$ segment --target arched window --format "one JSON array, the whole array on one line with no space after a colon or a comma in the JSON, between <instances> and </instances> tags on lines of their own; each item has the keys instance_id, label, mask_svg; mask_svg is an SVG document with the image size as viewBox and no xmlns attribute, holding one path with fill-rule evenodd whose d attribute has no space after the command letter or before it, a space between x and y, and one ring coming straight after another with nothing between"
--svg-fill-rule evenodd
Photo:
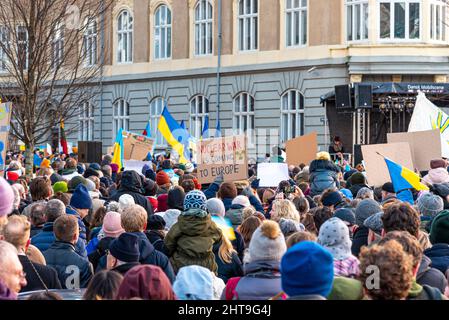
<instances>
[{"instance_id":1,"label":"arched window","mask_svg":"<svg viewBox=\"0 0 449 320\"><path fill-rule=\"evenodd\" d=\"M291 47L305 45L307 41L307 0L286 0L286 46Z\"/></svg>"},{"instance_id":2,"label":"arched window","mask_svg":"<svg viewBox=\"0 0 449 320\"><path fill-rule=\"evenodd\" d=\"M196 138L200 138L201 136L205 118L209 115L209 101L206 97L201 95L196 95L190 102L190 124L189 126L190 134Z\"/></svg>"},{"instance_id":3,"label":"arched window","mask_svg":"<svg viewBox=\"0 0 449 320\"><path fill-rule=\"evenodd\" d=\"M162 97L156 97L151 101L150 106L150 117L151 127L152 133L151 131L151 136L156 138L155 142L157 146L163 146L167 145L161 133L158 129L158 125L165 103L165 99Z\"/></svg>"},{"instance_id":4,"label":"arched window","mask_svg":"<svg viewBox=\"0 0 449 320\"><path fill-rule=\"evenodd\" d=\"M93 106L90 102L85 102L80 106L79 123L79 129L78 140L83 141L90 141L94 140L94 111Z\"/></svg>"},{"instance_id":5,"label":"arched window","mask_svg":"<svg viewBox=\"0 0 449 320\"><path fill-rule=\"evenodd\" d=\"M284 142L293 138L300 136L304 134L304 96L297 90L288 90L281 98L281 140Z\"/></svg>"},{"instance_id":6,"label":"arched window","mask_svg":"<svg viewBox=\"0 0 449 320\"><path fill-rule=\"evenodd\" d=\"M132 62L133 56L133 19L130 13L126 9L119 14L117 22L118 27L117 28L118 43L117 52L117 63L127 63Z\"/></svg>"},{"instance_id":7,"label":"arched window","mask_svg":"<svg viewBox=\"0 0 449 320\"><path fill-rule=\"evenodd\" d=\"M123 99L119 99L114 103L113 110L113 139L115 139L115 135L116 135L119 128L124 128L122 129L126 131L129 130L129 103L127 102Z\"/></svg>"},{"instance_id":8,"label":"arched window","mask_svg":"<svg viewBox=\"0 0 449 320\"><path fill-rule=\"evenodd\" d=\"M212 54L213 32L212 34L213 16L213 9L211 3L207 0L200 0L197 4L195 10L195 55L208 55Z\"/></svg>"},{"instance_id":9,"label":"arched window","mask_svg":"<svg viewBox=\"0 0 449 320\"><path fill-rule=\"evenodd\" d=\"M155 59L167 59L171 57L171 39L172 21L171 12L169 8L165 5L160 5L157 9L155 13L154 26L154 55Z\"/></svg>"},{"instance_id":10,"label":"arched window","mask_svg":"<svg viewBox=\"0 0 449 320\"><path fill-rule=\"evenodd\" d=\"M241 51L258 50L258 0L239 0L239 11L238 15L239 35L239 50Z\"/></svg>"},{"instance_id":11,"label":"arched window","mask_svg":"<svg viewBox=\"0 0 449 320\"><path fill-rule=\"evenodd\" d=\"M85 66L94 66L97 62L97 23L94 19L90 19L86 21L86 24L83 39L83 56L85 60Z\"/></svg>"},{"instance_id":12,"label":"arched window","mask_svg":"<svg viewBox=\"0 0 449 320\"><path fill-rule=\"evenodd\" d=\"M249 130L249 134L248 139L251 135L251 131L255 129L255 117L254 113L255 109L254 103L254 99L249 93L243 92L236 96L233 103L234 107L233 122L233 129L236 134L244 134ZM250 139L247 140L250 142Z\"/></svg>"}]
</instances>

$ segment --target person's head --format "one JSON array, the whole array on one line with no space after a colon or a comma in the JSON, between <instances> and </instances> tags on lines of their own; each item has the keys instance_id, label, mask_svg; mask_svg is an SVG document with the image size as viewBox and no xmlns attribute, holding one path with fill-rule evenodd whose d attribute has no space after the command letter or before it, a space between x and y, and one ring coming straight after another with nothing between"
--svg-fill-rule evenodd
<instances>
[{"instance_id":1,"label":"person's head","mask_svg":"<svg viewBox=\"0 0 449 320\"><path fill-rule=\"evenodd\" d=\"M100 178L95 176L91 176L87 178L88 182L89 180L93 182L95 186L95 190L99 190L100 186Z\"/></svg>"},{"instance_id":2,"label":"person's head","mask_svg":"<svg viewBox=\"0 0 449 320\"><path fill-rule=\"evenodd\" d=\"M318 152L316 156L316 160L323 160L330 161L331 159L330 154L328 152L322 151L323 152Z\"/></svg>"},{"instance_id":3,"label":"person's head","mask_svg":"<svg viewBox=\"0 0 449 320\"><path fill-rule=\"evenodd\" d=\"M138 236L132 233L123 233L112 241L109 248L109 253L107 256L107 269L112 269L126 263L135 263L139 262L140 253L139 250L139 240Z\"/></svg>"},{"instance_id":4,"label":"person's head","mask_svg":"<svg viewBox=\"0 0 449 320\"><path fill-rule=\"evenodd\" d=\"M249 245L249 262L264 261L280 261L282 257L286 250L286 246L285 239L277 222L271 221L266 220L255 230L251 238Z\"/></svg>"},{"instance_id":5,"label":"person's head","mask_svg":"<svg viewBox=\"0 0 449 320\"><path fill-rule=\"evenodd\" d=\"M391 182L387 182L382 185L382 190L381 194L382 196L382 200L384 200L389 197L394 196L396 195L393 184Z\"/></svg>"},{"instance_id":6,"label":"person's head","mask_svg":"<svg viewBox=\"0 0 449 320\"><path fill-rule=\"evenodd\" d=\"M269 204L269 200L273 198L275 195L275 191L269 188L268 188L264 190L262 197L262 203L265 204Z\"/></svg>"},{"instance_id":7,"label":"person's head","mask_svg":"<svg viewBox=\"0 0 449 320\"><path fill-rule=\"evenodd\" d=\"M121 221L121 215L117 212L115 212L111 211L106 213L103 219L102 224L102 228L105 236L107 237L116 238L126 231L122 228ZM101 207L99 210L102 209Z\"/></svg>"},{"instance_id":8,"label":"person's head","mask_svg":"<svg viewBox=\"0 0 449 320\"><path fill-rule=\"evenodd\" d=\"M339 208L341 209L337 209L333 214L333 218L334 217L341 219L348 227L355 225L355 214L353 209L351 208Z\"/></svg>"},{"instance_id":9,"label":"person's head","mask_svg":"<svg viewBox=\"0 0 449 320\"><path fill-rule=\"evenodd\" d=\"M108 164L101 166L101 170L104 176L107 177L111 178L112 174L112 169L110 165Z\"/></svg>"},{"instance_id":10,"label":"person's head","mask_svg":"<svg viewBox=\"0 0 449 320\"><path fill-rule=\"evenodd\" d=\"M380 205L375 200L369 199L364 199L357 205L355 213L356 221L356 225L361 226L363 226L364 221L370 216L374 214L382 211L382 209Z\"/></svg>"},{"instance_id":11,"label":"person's head","mask_svg":"<svg viewBox=\"0 0 449 320\"><path fill-rule=\"evenodd\" d=\"M0 232L1 230L3 225L6 223L8 214L12 212L13 208L14 196L14 192L12 188L8 182L4 179L0 177L0 199L3 199L2 200L0 204Z\"/></svg>"},{"instance_id":12,"label":"person's head","mask_svg":"<svg viewBox=\"0 0 449 320\"><path fill-rule=\"evenodd\" d=\"M413 257L413 261L414 273L416 274L420 265L423 255L423 250L418 240L413 236L409 233L405 231L392 231L385 234L383 238L377 242L378 245L382 245L392 240L396 240L402 247L405 252L409 254Z\"/></svg>"},{"instance_id":13,"label":"person's head","mask_svg":"<svg viewBox=\"0 0 449 320\"><path fill-rule=\"evenodd\" d=\"M48 301L63 300L63 299L58 293L50 291L46 291L42 292L37 292L30 295L26 300L33 300Z\"/></svg>"},{"instance_id":14,"label":"person's head","mask_svg":"<svg viewBox=\"0 0 449 320\"><path fill-rule=\"evenodd\" d=\"M93 205L91 197L86 187L82 184L81 184L76 187L75 191L74 191L70 201L70 206L74 208L77 211L81 218L83 218L87 216L89 212Z\"/></svg>"},{"instance_id":15,"label":"person's head","mask_svg":"<svg viewBox=\"0 0 449 320\"><path fill-rule=\"evenodd\" d=\"M146 179L146 180L144 183L144 192L145 196L149 196L153 197L156 195L158 188L157 184L152 180L150 179Z\"/></svg>"},{"instance_id":16,"label":"person's head","mask_svg":"<svg viewBox=\"0 0 449 320\"><path fill-rule=\"evenodd\" d=\"M52 171L50 168L46 167L41 167L38 171L36 175L39 176L47 176L47 177L51 176L53 172Z\"/></svg>"},{"instance_id":17,"label":"person's head","mask_svg":"<svg viewBox=\"0 0 449 320\"><path fill-rule=\"evenodd\" d=\"M19 252L25 253L28 242L30 238L30 231L31 227L30 223L25 216L21 215L13 215L8 218L8 222L5 226L3 230L3 235L5 240L13 245L17 250Z\"/></svg>"},{"instance_id":18,"label":"person's head","mask_svg":"<svg viewBox=\"0 0 449 320\"><path fill-rule=\"evenodd\" d=\"M57 199L51 199L46 203L45 208L45 214L46 222L53 222L59 217L66 214L66 207L63 202Z\"/></svg>"},{"instance_id":19,"label":"person's head","mask_svg":"<svg viewBox=\"0 0 449 320\"><path fill-rule=\"evenodd\" d=\"M183 179L181 186L184 190L187 193L193 190L195 190L195 184L193 180L191 179Z\"/></svg>"},{"instance_id":20,"label":"person's head","mask_svg":"<svg viewBox=\"0 0 449 320\"><path fill-rule=\"evenodd\" d=\"M292 234L296 232L305 230L304 226L300 223L294 220L287 218L280 218L278 222L280 228L286 240L291 234Z\"/></svg>"},{"instance_id":21,"label":"person's head","mask_svg":"<svg viewBox=\"0 0 449 320\"><path fill-rule=\"evenodd\" d=\"M393 204L388 207L387 208L382 216L383 228L385 233L392 231L408 231L412 236L418 237L420 225L420 218L418 213L409 203L403 202L397 204Z\"/></svg>"},{"instance_id":22,"label":"person's head","mask_svg":"<svg viewBox=\"0 0 449 320\"><path fill-rule=\"evenodd\" d=\"M307 198L303 197L295 197L293 200L293 204L294 204L296 209L300 215L300 216L305 214L310 211L310 206L308 201Z\"/></svg>"},{"instance_id":23,"label":"person's head","mask_svg":"<svg viewBox=\"0 0 449 320\"><path fill-rule=\"evenodd\" d=\"M400 300L405 299L408 295L413 282L413 260L412 256L406 253L403 249L400 243L395 240L391 240L381 245L374 244L368 247L366 246L362 247L359 257L360 263L360 271L359 278L364 288L365 295L372 300ZM372 287L373 270L376 270L378 285Z\"/></svg>"},{"instance_id":24,"label":"person's head","mask_svg":"<svg viewBox=\"0 0 449 320\"><path fill-rule=\"evenodd\" d=\"M206 203L207 199L203 192L198 190L193 190L186 194L186 195L184 199L184 211L193 210L201 210L205 211L207 210Z\"/></svg>"},{"instance_id":25,"label":"person's head","mask_svg":"<svg viewBox=\"0 0 449 320\"><path fill-rule=\"evenodd\" d=\"M39 202L31 206L30 215L30 220L33 226L39 226L43 225L46 221L45 212L47 204Z\"/></svg>"},{"instance_id":26,"label":"person's head","mask_svg":"<svg viewBox=\"0 0 449 320\"><path fill-rule=\"evenodd\" d=\"M176 295L179 300L213 300L214 293L213 286L213 277L212 272L208 269L204 267L196 265L191 265L180 268L175 281L173 285L173 289Z\"/></svg>"},{"instance_id":27,"label":"person's head","mask_svg":"<svg viewBox=\"0 0 449 320\"><path fill-rule=\"evenodd\" d=\"M94 275L89 284L83 296L83 300L111 300L115 299L122 281L123 281L123 276L119 273L114 271L108 270L102 270Z\"/></svg>"},{"instance_id":28,"label":"person's head","mask_svg":"<svg viewBox=\"0 0 449 320\"><path fill-rule=\"evenodd\" d=\"M342 202L343 201L343 197L341 193L338 190L334 189L326 189L322 194L320 201L321 202L323 206L328 207L332 210L334 210L335 206Z\"/></svg>"},{"instance_id":29,"label":"person's head","mask_svg":"<svg viewBox=\"0 0 449 320\"><path fill-rule=\"evenodd\" d=\"M71 193L73 193L77 187L81 184L87 187L88 184L87 179L81 176L74 176L68 183L68 191Z\"/></svg>"},{"instance_id":30,"label":"person's head","mask_svg":"<svg viewBox=\"0 0 449 320\"><path fill-rule=\"evenodd\" d=\"M351 250L352 242L350 238L349 230L346 224L339 218L333 217L324 223L319 230L318 243L327 249L332 255L335 260L344 260L348 258L352 255Z\"/></svg>"},{"instance_id":31,"label":"person's head","mask_svg":"<svg viewBox=\"0 0 449 320\"><path fill-rule=\"evenodd\" d=\"M209 198L206 202L207 211L213 216L217 216L224 217L225 215L225 208L223 203L221 199L217 198L211 198L210 200Z\"/></svg>"},{"instance_id":32,"label":"person's head","mask_svg":"<svg viewBox=\"0 0 449 320\"><path fill-rule=\"evenodd\" d=\"M25 199L26 197L26 192L25 188L22 184L18 182L18 183L13 184L12 187L12 188L17 190L21 199Z\"/></svg>"},{"instance_id":33,"label":"person's head","mask_svg":"<svg viewBox=\"0 0 449 320\"><path fill-rule=\"evenodd\" d=\"M65 167L67 169L75 169L76 171L77 167L77 161L73 158L69 158L66 160Z\"/></svg>"},{"instance_id":34,"label":"person's head","mask_svg":"<svg viewBox=\"0 0 449 320\"><path fill-rule=\"evenodd\" d=\"M237 195L237 189L234 183L232 182L225 182L221 184L219 188L218 195L217 193L218 198L222 199L222 200L227 198L234 199Z\"/></svg>"},{"instance_id":35,"label":"person's head","mask_svg":"<svg viewBox=\"0 0 449 320\"><path fill-rule=\"evenodd\" d=\"M314 234L310 232L306 231L297 231L291 235L287 238L286 243L288 249L300 242L307 241L316 242L318 237Z\"/></svg>"},{"instance_id":36,"label":"person's head","mask_svg":"<svg viewBox=\"0 0 449 320\"><path fill-rule=\"evenodd\" d=\"M157 214L152 214L148 219L147 230L159 231L162 232L166 229L166 225L167 225L163 217Z\"/></svg>"},{"instance_id":37,"label":"person's head","mask_svg":"<svg viewBox=\"0 0 449 320\"><path fill-rule=\"evenodd\" d=\"M54 224L53 229L55 236L58 241L66 242L74 244L78 241L79 233L79 227L78 222L76 217L72 215L62 215L55 220Z\"/></svg>"},{"instance_id":38,"label":"person's head","mask_svg":"<svg viewBox=\"0 0 449 320\"><path fill-rule=\"evenodd\" d=\"M287 199L282 199L280 200L275 200L273 203L271 214L271 219L277 222L282 218L290 219L295 221L299 223L300 221L300 217L298 212L293 202Z\"/></svg>"},{"instance_id":39,"label":"person's head","mask_svg":"<svg viewBox=\"0 0 449 320\"><path fill-rule=\"evenodd\" d=\"M321 208L317 208L313 213L313 218L316 229L319 230L322 224L333 216L333 214L332 210L328 207L319 207Z\"/></svg>"},{"instance_id":40,"label":"person's head","mask_svg":"<svg viewBox=\"0 0 449 320\"><path fill-rule=\"evenodd\" d=\"M430 236L430 240L432 244L442 243L449 244L449 211L446 210L439 213L434 219L431 225Z\"/></svg>"},{"instance_id":41,"label":"person's head","mask_svg":"<svg viewBox=\"0 0 449 320\"><path fill-rule=\"evenodd\" d=\"M362 188L358 190L360 191L357 192L356 199L364 200L365 199L370 199L374 200L374 192L372 189L365 187Z\"/></svg>"},{"instance_id":42,"label":"person's head","mask_svg":"<svg viewBox=\"0 0 449 320\"><path fill-rule=\"evenodd\" d=\"M121 214L121 224L123 228L126 232L142 232L146 229L147 221L147 212L142 206L134 204L130 206L123 210Z\"/></svg>"},{"instance_id":43,"label":"person's head","mask_svg":"<svg viewBox=\"0 0 449 320\"><path fill-rule=\"evenodd\" d=\"M176 186L169 190L167 198L167 205L168 209L177 209L182 211L183 209L183 205L185 197L185 193L183 188L178 186Z\"/></svg>"},{"instance_id":44,"label":"person's head","mask_svg":"<svg viewBox=\"0 0 449 320\"><path fill-rule=\"evenodd\" d=\"M27 285L27 283L23 269L22 265L18 257L18 253L16 248L11 244L6 241L0 240L0 278L7 288L17 295L23 287Z\"/></svg>"},{"instance_id":45,"label":"person's head","mask_svg":"<svg viewBox=\"0 0 449 320\"><path fill-rule=\"evenodd\" d=\"M138 265L129 270L125 275L123 280L119 288L116 298L118 300L128 300L134 298L140 298L146 300L175 300L176 298L171 285L170 281L164 272L160 267L153 265Z\"/></svg>"},{"instance_id":46,"label":"person's head","mask_svg":"<svg viewBox=\"0 0 449 320\"><path fill-rule=\"evenodd\" d=\"M374 242L379 240L382 236L383 230L383 226L382 217L384 213L383 211L382 211L372 215L365 220L363 225L369 229L368 236L368 245Z\"/></svg>"},{"instance_id":47,"label":"person's head","mask_svg":"<svg viewBox=\"0 0 449 320\"><path fill-rule=\"evenodd\" d=\"M327 250L317 243L309 241L302 241L290 247L282 258L281 265L281 282L283 291L291 297L306 295L319 295L326 298L331 291L334 277L334 264L332 255Z\"/></svg>"},{"instance_id":48,"label":"person's head","mask_svg":"<svg viewBox=\"0 0 449 320\"><path fill-rule=\"evenodd\" d=\"M30 184L30 193L33 201L46 200L50 198L53 194L53 190L51 184L51 182L49 178L45 176L46 177L37 177L32 180Z\"/></svg>"},{"instance_id":49,"label":"person's head","mask_svg":"<svg viewBox=\"0 0 449 320\"><path fill-rule=\"evenodd\" d=\"M135 204L135 201L133 197L129 194L122 194L119 198L118 202L119 204L119 212L121 212L130 206Z\"/></svg>"},{"instance_id":50,"label":"person's head","mask_svg":"<svg viewBox=\"0 0 449 320\"><path fill-rule=\"evenodd\" d=\"M158 186L164 188L168 189L169 188L171 184L169 175L164 171L162 170L156 174L156 182Z\"/></svg>"},{"instance_id":51,"label":"person's head","mask_svg":"<svg viewBox=\"0 0 449 320\"><path fill-rule=\"evenodd\" d=\"M246 218L238 228L238 230L241 234L243 238L245 244L248 246L252 237L252 236L255 231L262 223L262 221L258 218L254 216L249 216L251 217Z\"/></svg>"},{"instance_id":52,"label":"person's head","mask_svg":"<svg viewBox=\"0 0 449 320\"><path fill-rule=\"evenodd\" d=\"M439 196L431 193L423 193L417 200L417 207L419 211L419 212L422 216L434 218L437 215L444 209L444 203L443 199Z\"/></svg>"}]
</instances>

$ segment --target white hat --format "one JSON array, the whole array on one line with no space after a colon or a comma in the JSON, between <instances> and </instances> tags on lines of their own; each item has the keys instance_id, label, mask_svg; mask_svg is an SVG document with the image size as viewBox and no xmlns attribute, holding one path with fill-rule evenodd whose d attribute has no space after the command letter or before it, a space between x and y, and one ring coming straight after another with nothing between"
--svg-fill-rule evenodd
<instances>
[{"instance_id":1,"label":"white hat","mask_svg":"<svg viewBox=\"0 0 449 320\"><path fill-rule=\"evenodd\" d=\"M128 207L135 204L134 198L130 195L128 194L124 194L119 197L119 210L122 211Z\"/></svg>"},{"instance_id":2,"label":"white hat","mask_svg":"<svg viewBox=\"0 0 449 320\"><path fill-rule=\"evenodd\" d=\"M192 173L194 169L194 167L192 163L188 162L185 165L185 172L188 173Z\"/></svg>"},{"instance_id":3,"label":"white hat","mask_svg":"<svg viewBox=\"0 0 449 320\"><path fill-rule=\"evenodd\" d=\"M236 197L235 197L232 202L233 206L235 204L242 205L244 207L249 207L251 205L249 200L247 196L240 195Z\"/></svg>"}]
</instances>

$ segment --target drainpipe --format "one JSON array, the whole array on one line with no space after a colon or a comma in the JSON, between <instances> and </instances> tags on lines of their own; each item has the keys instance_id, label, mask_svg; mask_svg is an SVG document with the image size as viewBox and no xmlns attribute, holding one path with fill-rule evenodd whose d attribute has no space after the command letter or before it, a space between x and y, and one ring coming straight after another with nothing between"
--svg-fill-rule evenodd
<instances>
[{"instance_id":1,"label":"drainpipe","mask_svg":"<svg viewBox=\"0 0 449 320\"><path fill-rule=\"evenodd\" d=\"M222 39L222 0L218 0L218 33L217 46L218 44L217 52L217 56L218 60L217 65L217 99L216 118L217 125L220 119L220 115L219 110L220 112L221 94L221 78L220 74L221 64Z\"/></svg>"},{"instance_id":2,"label":"drainpipe","mask_svg":"<svg viewBox=\"0 0 449 320\"><path fill-rule=\"evenodd\" d=\"M102 143L103 141L103 85L104 67L104 63L105 59L104 54L105 38L104 40L105 34L104 35L105 21L105 13L104 0L101 0L100 8L101 12L100 28L101 32L100 37L100 84L99 82L100 88L100 138L99 138Z\"/></svg>"}]
</instances>

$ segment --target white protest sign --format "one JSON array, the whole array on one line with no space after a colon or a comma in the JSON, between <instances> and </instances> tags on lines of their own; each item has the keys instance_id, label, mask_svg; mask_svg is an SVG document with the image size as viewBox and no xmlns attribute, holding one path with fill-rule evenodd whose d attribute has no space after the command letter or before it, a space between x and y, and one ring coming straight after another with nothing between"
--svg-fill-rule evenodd
<instances>
[{"instance_id":1,"label":"white protest sign","mask_svg":"<svg viewBox=\"0 0 449 320\"><path fill-rule=\"evenodd\" d=\"M285 180L289 180L288 164L284 163L259 163L257 169L257 176L260 180L259 185L261 187L277 187L280 182Z\"/></svg>"},{"instance_id":2,"label":"white protest sign","mask_svg":"<svg viewBox=\"0 0 449 320\"><path fill-rule=\"evenodd\" d=\"M124 160L124 171L129 171L133 170L140 174L142 174L142 168L146 165L148 165L151 169L152 167L152 162L150 161L129 160Z\"/></svg>"}]
</instances>

